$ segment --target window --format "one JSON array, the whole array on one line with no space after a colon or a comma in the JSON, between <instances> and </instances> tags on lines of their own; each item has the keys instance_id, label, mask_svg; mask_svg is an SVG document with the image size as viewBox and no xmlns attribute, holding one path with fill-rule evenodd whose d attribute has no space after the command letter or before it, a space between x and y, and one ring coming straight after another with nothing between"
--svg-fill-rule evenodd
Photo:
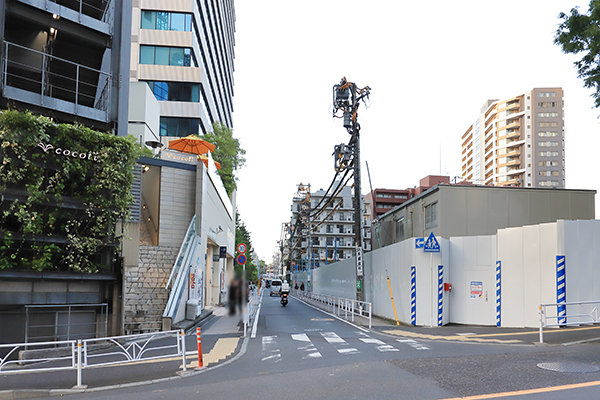
<instances>
[{"instance_id":1,"label":"window","mask_svg":"<svg viewBox=\"0 0 600 400\"><path fill-rule=\"evenodd\" d=\"M326 241L327 246L333 246L333 239L332 237L328 237L327 236Z\"/></svg>"},{"instance_id":2,"label":"window","mask_svg":"<svg viewBox=\"0 0 600 400\"><path fill-rule=\"evenodd\" d=\"M144 29L167 30L176 31L181 31L192 32L192 15L184 13L175 13L155 11L148 11L144 10L142 13L142 17L141 28Z\"/></svg>"},{"instance_id":3,"label":"window","mask_svg":"<svg viewBox=\"0 0 600 400\"><path fill-rule=\"evenodd\" d=\"M554 121L550 122L540 122L539 125L541 127L556 127L558 126L558 122Z\"/></svg>"},{"instance_id":4,"label":"window","mask_svg":"<svg viewBox=\"0 0 600 400\"><path fill-rule=\"evenodd\" d=\"M344 233L344 226L342 225L337 225L338 234L339 233Z\"/></svg>"},{"instance_id":5,"label":"window","mask_svg":"<svg viewBox=\"0 0 600 400\"><path fill-rule=\"evenodd\" d=\"M559 182L555 181L540 181L539 184L541 186L554 187L558 186Z\"/></svg>"},{"instance_id":6,"label":"window","mask_svg":"<svg viewBox=\"0 0 600 400\"><path fill-rule=\"evenodd\" d=\"M541 137L554 137L558 136L558 132L538 132L538 136Z\"/></svg>"},{"instance_id":7,"label":"window","mask_svg":"<svg viewBox=\"0 0 600 400\"><path fill-rule=\"evenodd\" d=\"M140 48L140 64L166 65L177 66L191 66L191 48L169 47L148 46L142 45Z\"/></svg>"},{"instance_id":8,"label":"window","mask_svg":"<svg viewBox=\"0 0 600 400\"><path fill-rule=\"evenodd\" d=\"M544 108L557 107L558 105L558 103L556 102L538 102L538 107Z\"/></svg>"},{"instance_id":9,"label":"window","mask_svg":"<svg viewBox=\"0 0 600 400\"><path fill-rule=\"evenodd\" d=\"M333 233L333 229L332 225L326 225L326 233Z\"/></svg>"},{"instance_id":10,"label":"window","mask_svg":"<svg viewBox=\"0 0 600 400\"><path fill-rule=\"evenodd\" d=\"M437 203L433 203L425 207L425 229L429 229L437 226Z\"/></svg>"},{"instance_id":11,"label":"window","mask_svg":"<svg viewBox=\"0 0 600 400\"><path fill-rule=\"evenodd\" d=\"M554 157L558 156L558 152L556 151L541 151L540 153L539 151L539 156L543 156L550 157L554 156Z\"/></svg>"},{"instance_id":12,"label":"window","mask_svg":"<svg viewBox=\"0 0 600 400\"><path fill-rule=\"evenodd\" d=\"M537 164L540 166L558 166L558 162L556 161L541 161Z\"/></svg>"},{"instance_id":13,"label":"window","mask_svg":"<svg viewBox=\"0 0 600 400\"><path fill-rule=\"evenodd\" d=\"M164 101L199 102L200 90L200 85L191 83L179 82L162 82L148 81L147 83L158 101Z\"/></svg>"},{"instance_id":14,"label":"window","mask_svg":"<svg viewBox=\"0 0 600 400\"><path fill-rule=\"evenodd\" d=\"M544 142L540 142L537 144L541 147L556 147L558 146L558 142L554 141L548 141Z\"/></svg>"},{"instance_id":15,"label":"window","mask_svg":"<svg viewBox=\"0 0 600 400\"><path fill-rule=\"evenodd\" d=\"M401 199L406 199L408 198L407 195L401 195L398 194L394 195L394 198ZM479 145L476 146L479 147Z\"/></svg>"},{"instance_id":16,"label":"window","mask_svg":"<svg viewBox=\"0 0 600 400\"><path fill-rule=\"evenodd\" d=\"M538 112L538 117L543 117L541 118L548 117L558 117L558 113L556 112L540 112L539 114Z\"/></svg>"},{"instance_id":17,"label":"window","mask_svg":"<svg viewBox=\"0 0 600 400\"><path fill-rule=\"evenodd\" d=\"M160 136L170 136L183 137L187 136L191 134L199 134L199 129L200 119L190 118L166 117L160 117Z\"/></svg>"},{"instance_id":18,"label":"window","mask_svg":"<svg viewBox=\"0 0 600 400\"><path fill-rule=\"evenodd\" d=\"M345 246L345 242L344 238L338 238L337 241L338 242L338 246Z\"/></svg>"},{"instance_id":19,"label":"window","mask_svg":"<svg viewBox=\"0 0 600 400\"><path fill-rule=\"evenodd\" d=\"M557 97L557 92L538 92L538 97Z\"/></svg>"},{"instance_id":20,"label":"window","mask_svg":"<svg viewBox=\"0 0 600 400\"><path fill-rule=\"evenodd\" d=\"M404 217L400 217L396 222L396 241L399 241L404 239Z\"/></svg>"}]
</instances>

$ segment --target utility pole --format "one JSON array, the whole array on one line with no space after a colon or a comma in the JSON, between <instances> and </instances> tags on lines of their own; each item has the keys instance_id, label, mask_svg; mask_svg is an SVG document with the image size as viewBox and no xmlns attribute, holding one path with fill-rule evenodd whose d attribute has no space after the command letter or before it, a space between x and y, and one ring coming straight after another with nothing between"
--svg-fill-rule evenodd
<instances>
[{"instance_id":1,"label":"utility pole","mask_svg":"<svg viewBox=\"0 0 600 400\"><path fill-rule=\"evenodd\" d=\"M356 298L360 301L364 301L363 290L363 248L362 231L363 227L362 222L363 217L361 193L360 164L360 126L357 121L357 112L361 99L363 103L370 93L370 89L368 86L362 89L358 88L354 82L348 82L344 77L339 84L333 86L333 117L343 118L343 125L347 130L351 137L347 146L343 144L335 146L335 169L338 171L351 167L353 170L354 188L354 197L353 201L354 211L355 235L356 257L357 262L356 275ZM337 115L339 111L343 114L341 116Z\"/></svg>"}]
</instances>

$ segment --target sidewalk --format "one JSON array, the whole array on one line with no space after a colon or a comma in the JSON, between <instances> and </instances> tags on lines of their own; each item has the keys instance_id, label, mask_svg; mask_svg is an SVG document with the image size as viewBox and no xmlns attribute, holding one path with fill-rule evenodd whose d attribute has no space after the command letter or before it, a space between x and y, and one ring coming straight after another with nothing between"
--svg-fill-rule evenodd
<instances>
[{"instance_id":1,"label":"sidewalk","mask_svg":"<svg viewBox=\"0 0 600 400\"><path fill-rule=\"evenodd\" d=\"M200 321L203 359L203 368L198 370L197 344L195 327L190 327L190 333L186 335L186 361L187 371L183 372L182 357L176 357L111 366L89 368L82 371L83 388L75 388L77 381L77 370L71 370L6 374L0 373L0 399L12 399L89 392L154 383L197 374L216 367L234 358L241 350L245 341L241 316L228 316L225 307L212 307L207 311L212 311L204 320Z\"/></svg>"},{"instance_id":2,"label":"sidewalk","mask_svg":"<svg viewBox=\"0 0 600 400\"><path fill-rule=\"evenodd\" d=\"M439 327L427 327L402 324L397 325L395 321L388 320L373 316L371 323L372 325L371 331L390 337L399 337L426 340L437 340L461 342L496 344L529 345L543 346L548 345L568 345L591 342L600 341L600 325L573 326L558 328L545 328L543 332L544 343L540 343L539 328L508 328L492 326L479 326L455 324L450 324ZM357 316L354 323L359 326L368 327L368 321Z\"/></svg>"}]
</instances>

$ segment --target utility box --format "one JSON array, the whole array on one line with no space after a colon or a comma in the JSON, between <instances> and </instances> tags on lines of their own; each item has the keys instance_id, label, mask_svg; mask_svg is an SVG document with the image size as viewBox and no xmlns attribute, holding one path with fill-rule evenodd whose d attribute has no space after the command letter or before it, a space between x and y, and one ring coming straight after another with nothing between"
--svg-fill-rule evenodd
<instances>
[{"instance_id":1,"label":"utility box","mask_svg":"<svg viewBox=\"0 0 600 400\"><path fill-rule=\"evenodd\" d=\"M191 299L187 301L186 306L186 319L189 320L193 320L196 318L199 301L198 299Z\"/></svg>"}]
</instances>

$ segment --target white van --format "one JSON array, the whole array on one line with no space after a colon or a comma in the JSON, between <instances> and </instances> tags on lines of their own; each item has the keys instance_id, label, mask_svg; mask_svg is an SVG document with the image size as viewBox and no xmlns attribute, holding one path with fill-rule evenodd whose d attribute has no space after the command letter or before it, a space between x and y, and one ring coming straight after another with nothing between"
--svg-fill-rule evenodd
<instances>
[{"instance_id":1,"label":"white van","mask_svg":"<svg viewBox=\"0 0 600 400\"><path fill-rule=\"evenodd\" d=\"M280 295L281 293L282 281L279 279L273 279L271 282L270 287L270 291L269 295L271 296L276 295Z\"/></svg>"}]
</instances>

